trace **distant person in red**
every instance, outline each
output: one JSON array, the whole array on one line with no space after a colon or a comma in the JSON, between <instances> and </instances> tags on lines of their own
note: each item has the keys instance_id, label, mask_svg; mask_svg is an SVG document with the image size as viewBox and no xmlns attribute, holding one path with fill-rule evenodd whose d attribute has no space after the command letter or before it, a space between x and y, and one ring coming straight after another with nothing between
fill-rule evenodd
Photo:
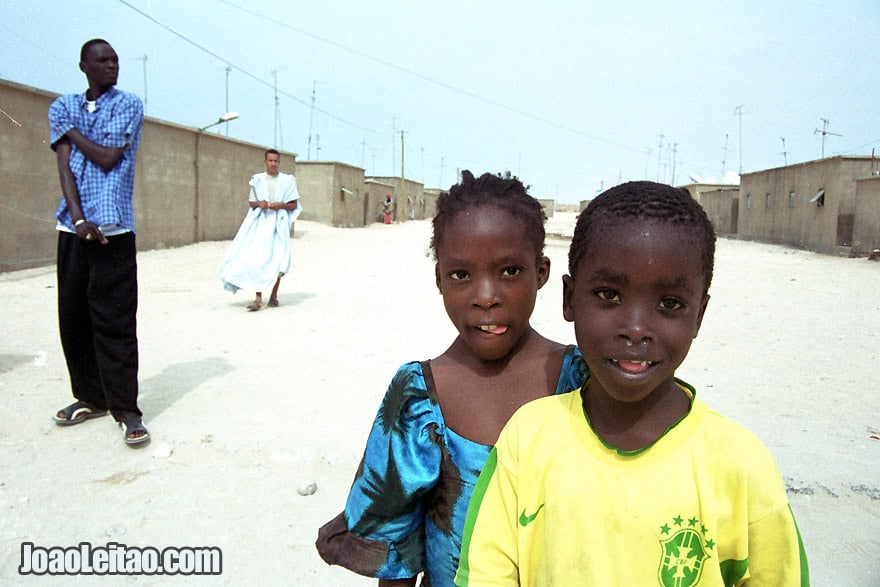
<instances>
[{"instance_id":1,"label":"distant person in red","mask_svg":"<svg viewBox=\"0 0 880 587\"><path fill-rule=\"evenodd\" d=\"M386 196L385 201L383 206L384 216L384 224L392 224L393 204L392 198L389 192Z\"/></svg>"}]
</instances>

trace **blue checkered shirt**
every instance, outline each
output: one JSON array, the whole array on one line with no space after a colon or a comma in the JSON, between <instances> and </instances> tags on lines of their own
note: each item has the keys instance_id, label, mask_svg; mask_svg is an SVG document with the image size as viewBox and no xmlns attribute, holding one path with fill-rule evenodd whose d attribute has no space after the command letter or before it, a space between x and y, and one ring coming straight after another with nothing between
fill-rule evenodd
<instances>
[{"instance_id":1,"label":"blue checkered shirt","mask_svg":"<svg viewBox=\"0 0 880 587\"><path fill-rule=\"evenodd\" d=\"M50 144L54 150L58 141L71 129L75 128L91 141L107 147L127 147L116 165L108 172L89 159L71 142L70 168L77 183L82 211L86 220L111 230L135 230L134 214L132 200L134 185L135 159L143 124L143 104L136 95L111 88L97 99L95 112L89 112L85 94L70 94L61 96L54 100L49 109ZM62 227L75 231L66 202L63 196L54 215Z\"/></svg>"}]
</instances>

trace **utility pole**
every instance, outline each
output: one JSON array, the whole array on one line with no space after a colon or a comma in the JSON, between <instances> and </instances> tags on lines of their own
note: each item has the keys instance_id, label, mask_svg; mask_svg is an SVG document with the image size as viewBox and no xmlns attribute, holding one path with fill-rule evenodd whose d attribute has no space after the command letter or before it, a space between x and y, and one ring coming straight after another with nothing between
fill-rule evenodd
<instances>
[{"instance_id":1,"label":"utility pole","mask_svg":"<svg viewBox=\"0 0 880 587\"><path fill-rule=\"evenodd\" d=\"M274 123L274 147L277 149L279 145L279 138L281 134L280 106L277 88L277 70L272 70L274 91L274 108L275 112ZM281 141L283 145L283 137Z\"/></svg>"},{"instance_id":2,"label":"utility pole","mask_svg":"<svg viewBox=\"0 0 880 587\"><path fill-rule=\"evenodd\" d=\"M395 144L396 140L396 136L395 136L397 132L396 127L396 118L392 116L391 128L392 132L391 136L392 140L391 144L392 146L392 175L394 175L396 171L396 146Z\"/></svg>"},{"instance_id":3,"label":"utility pole","mask_svg":"<svg viewBox=\"0 0 880 587\"><path fill-rule=\"evenodd\" d=\"M311 158L311 144L312 140L313 120L314 108L316 96L316 80L313 80L313 90L311 98L310 116L309 123L309 132L307 150L307 160Z\"/></svg>"},{"instance_id":4,"label":"utility pole","mask_svg":"<svg viewBox=\"0 0 880 587\"><path fill-rule=\"evenodd\" d=\"M830 120L825 118L820 118L823 122L823 127L821 131L819 129L815 129L814 134L821 133L822 137L822 158L824 159L825 155L824 154L825 136L828 135L839 136L843 136L843 135L836 133L831 132L827 130Z\"/></svg>"},{"instance_id":5,"label":"utility pole","mask_svg":"<svg viewBox=\"0 0 880 587\"><path fill-rule=\"evenodd\" d=\"M144 107L144 112L146 115L147 107L147 55L145 54L144 56L132 59L134 60L143 62L143 68L144 90L144 97L143 101ZM228 113L228 107L227 110Z\"/></svg>"},{"instance_id":6,"label":"utility pole","mask_svg":"<svg viewBox=\"0 0 880 587\"><path fill-rule=\"evenodd\" d=\"M739 175L742 176L742 117L743 111L742 109L744 105L741 104L735 108L734 115L739 117Z\"/></svg>"},{"instance_id":7,"label":"utility pole","mask_svg":"<svg viewBox=\"0 0 880 587\"><path fill-rule=\"evenodd\" d=\"M787 166L787 154L785 142L785 138L781 136L781 140L783 148L783 152L782 152L784 159L784 165Z\"/></svg>"},{"instance_id":8,"label":"utility pole","mask_svg":"<svg viewBox=\"0 0 880 587\"><path fill-rule=\"evenodd\" d=\"M660 134L660 141L658 147L658 157L657 178L657 182L660 182L661 157L662 153L664 134Z\"/></svg>"},{"instance_id":9,"label":"utility pole","mask_svg":"<svg viewBox=\"0 0 880 587\"><path fill-rule=\"evenodd\" d=\"M442 190L443 184L443 175L444 171L445 157L441 156L440 167L440 175L438 185Z\"/></svg>"},{"instance_id":10,"label":"utility pole","mask_svg":"<svg viewBox=\"0 0 880 587\"><path fill-rule=\"evenodd\" d=\"M722 160L721 164L722 168L722 182L726 174L726 156L729 151L728 144L729 136L726 132L725 137L725 141L724 145L722 149Z\"/></svg>"},{"instance_id":11,"label":"utility pole","mask_svg":"<svg viewBox=\"0 0 880 587\"><path fill-rule=\"evenodd\" d=\"M225 71L226 74L225 79L225 112L229 112L229 78L231 70L231 66L227 64ZM229 134L228 130L228 126L229 121L224 122L225 129L225 133L227 137Z\"/></svg>"},{"instance_id":12,"label":"utility pole","mask_svg":"<svg viewBox=\"0 0 880 587\"><path fill-rule=\"evenodd\" d=\"M677 143L673 143L671 147L672 155L672 174L670 184L674 186L675 181L676 161L677 147Z\"/></svg>"},{"instance_id":13,"label":"utility pole","mask_svg":"<svg viewBox=\"0 0 880 587\"><path fill-rule=\"evenodd\" d=\"M402 205L403 210L399 218L401 222L405 222L408 216L409 210L409 204L406 192L406 187L404 174L405 152L404 130L400 130L401 152L401 162L400 181L401 193L399 199Z\"/></svg>"}]
</instances>

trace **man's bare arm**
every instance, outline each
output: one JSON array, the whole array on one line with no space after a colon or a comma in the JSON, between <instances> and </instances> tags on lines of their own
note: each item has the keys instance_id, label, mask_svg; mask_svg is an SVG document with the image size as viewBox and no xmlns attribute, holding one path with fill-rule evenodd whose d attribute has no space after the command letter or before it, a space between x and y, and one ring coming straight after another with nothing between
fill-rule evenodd
<instances>
[{"instance_id":1,"label":"man's bare arm","mask_svg":"<svg viewBox=\"0 0 880 587\"><path fill-rule=\"evenodd\" d=\"M106 171L108 171L116 165L128 146L118 147L109 147L101 145L89 139L75 128L71 128L65 135L74 145L82 151L85 156Z\"/></svg>"},{"instance_id":2,"label":"man's bare arm","mask_svg":"<svg viewBox=\"0 0 880 587\"><path fill-rule=\"evenodd\" d=\"M78 237L88 240L94 239L103 244L107 242L104 235L95 224L86 220L82 211L80 197L77 184L69 165L71 145L66 136L56 142L56 158L62 192Z\"/></svg>"},{"instance_id":3,"label":"man's bare arm","mask_svg":"<svg viewBox=\"0 0 880 587\"><path fill-rule=\"evenodd\" d=\"M288 202L282 203L273 203L269 204L269 208L273 210L284 210L293 211L297 209L298 205L298 200L293 200Z\"/></svg>"}]
</instances>

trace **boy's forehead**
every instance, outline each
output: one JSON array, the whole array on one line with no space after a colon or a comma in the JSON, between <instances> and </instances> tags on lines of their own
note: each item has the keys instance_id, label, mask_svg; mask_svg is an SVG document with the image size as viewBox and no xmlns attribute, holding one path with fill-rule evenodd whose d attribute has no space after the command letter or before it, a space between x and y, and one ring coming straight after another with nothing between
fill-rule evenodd
<instances>
[{"instance_id":1,"label":"boy's forehead","mask_svg":"<svg viewBox=\"0 0 880 587\"><path fill-rule=\"evenodd\" d=\"M698 233L692 226L667 220L652 218L613 218L594 223L591 229L593 234L589 241L595 243L617 238L637 238L643 241L649 241L658 239L671 240L685 240L696 242L699 238Z\"/></svg>"},{"instance_id":2,"label":"boy's forehead","mask_svg":"<svg viewBox=\"0 0 880 587\"><path fill-rule=\"evenodd\" d=\"M639 251L637 259L649 263L651 258L651 253L665 251L692 257L702 272L701 256L706 245L695 230L690 226L654 219L621 219L614 222L592 226L592 233L585 243L586 248L578 264L595 263L600 257L611 258L623 253L624 249L630 253Z\"/></svg>"}]
</instances>

